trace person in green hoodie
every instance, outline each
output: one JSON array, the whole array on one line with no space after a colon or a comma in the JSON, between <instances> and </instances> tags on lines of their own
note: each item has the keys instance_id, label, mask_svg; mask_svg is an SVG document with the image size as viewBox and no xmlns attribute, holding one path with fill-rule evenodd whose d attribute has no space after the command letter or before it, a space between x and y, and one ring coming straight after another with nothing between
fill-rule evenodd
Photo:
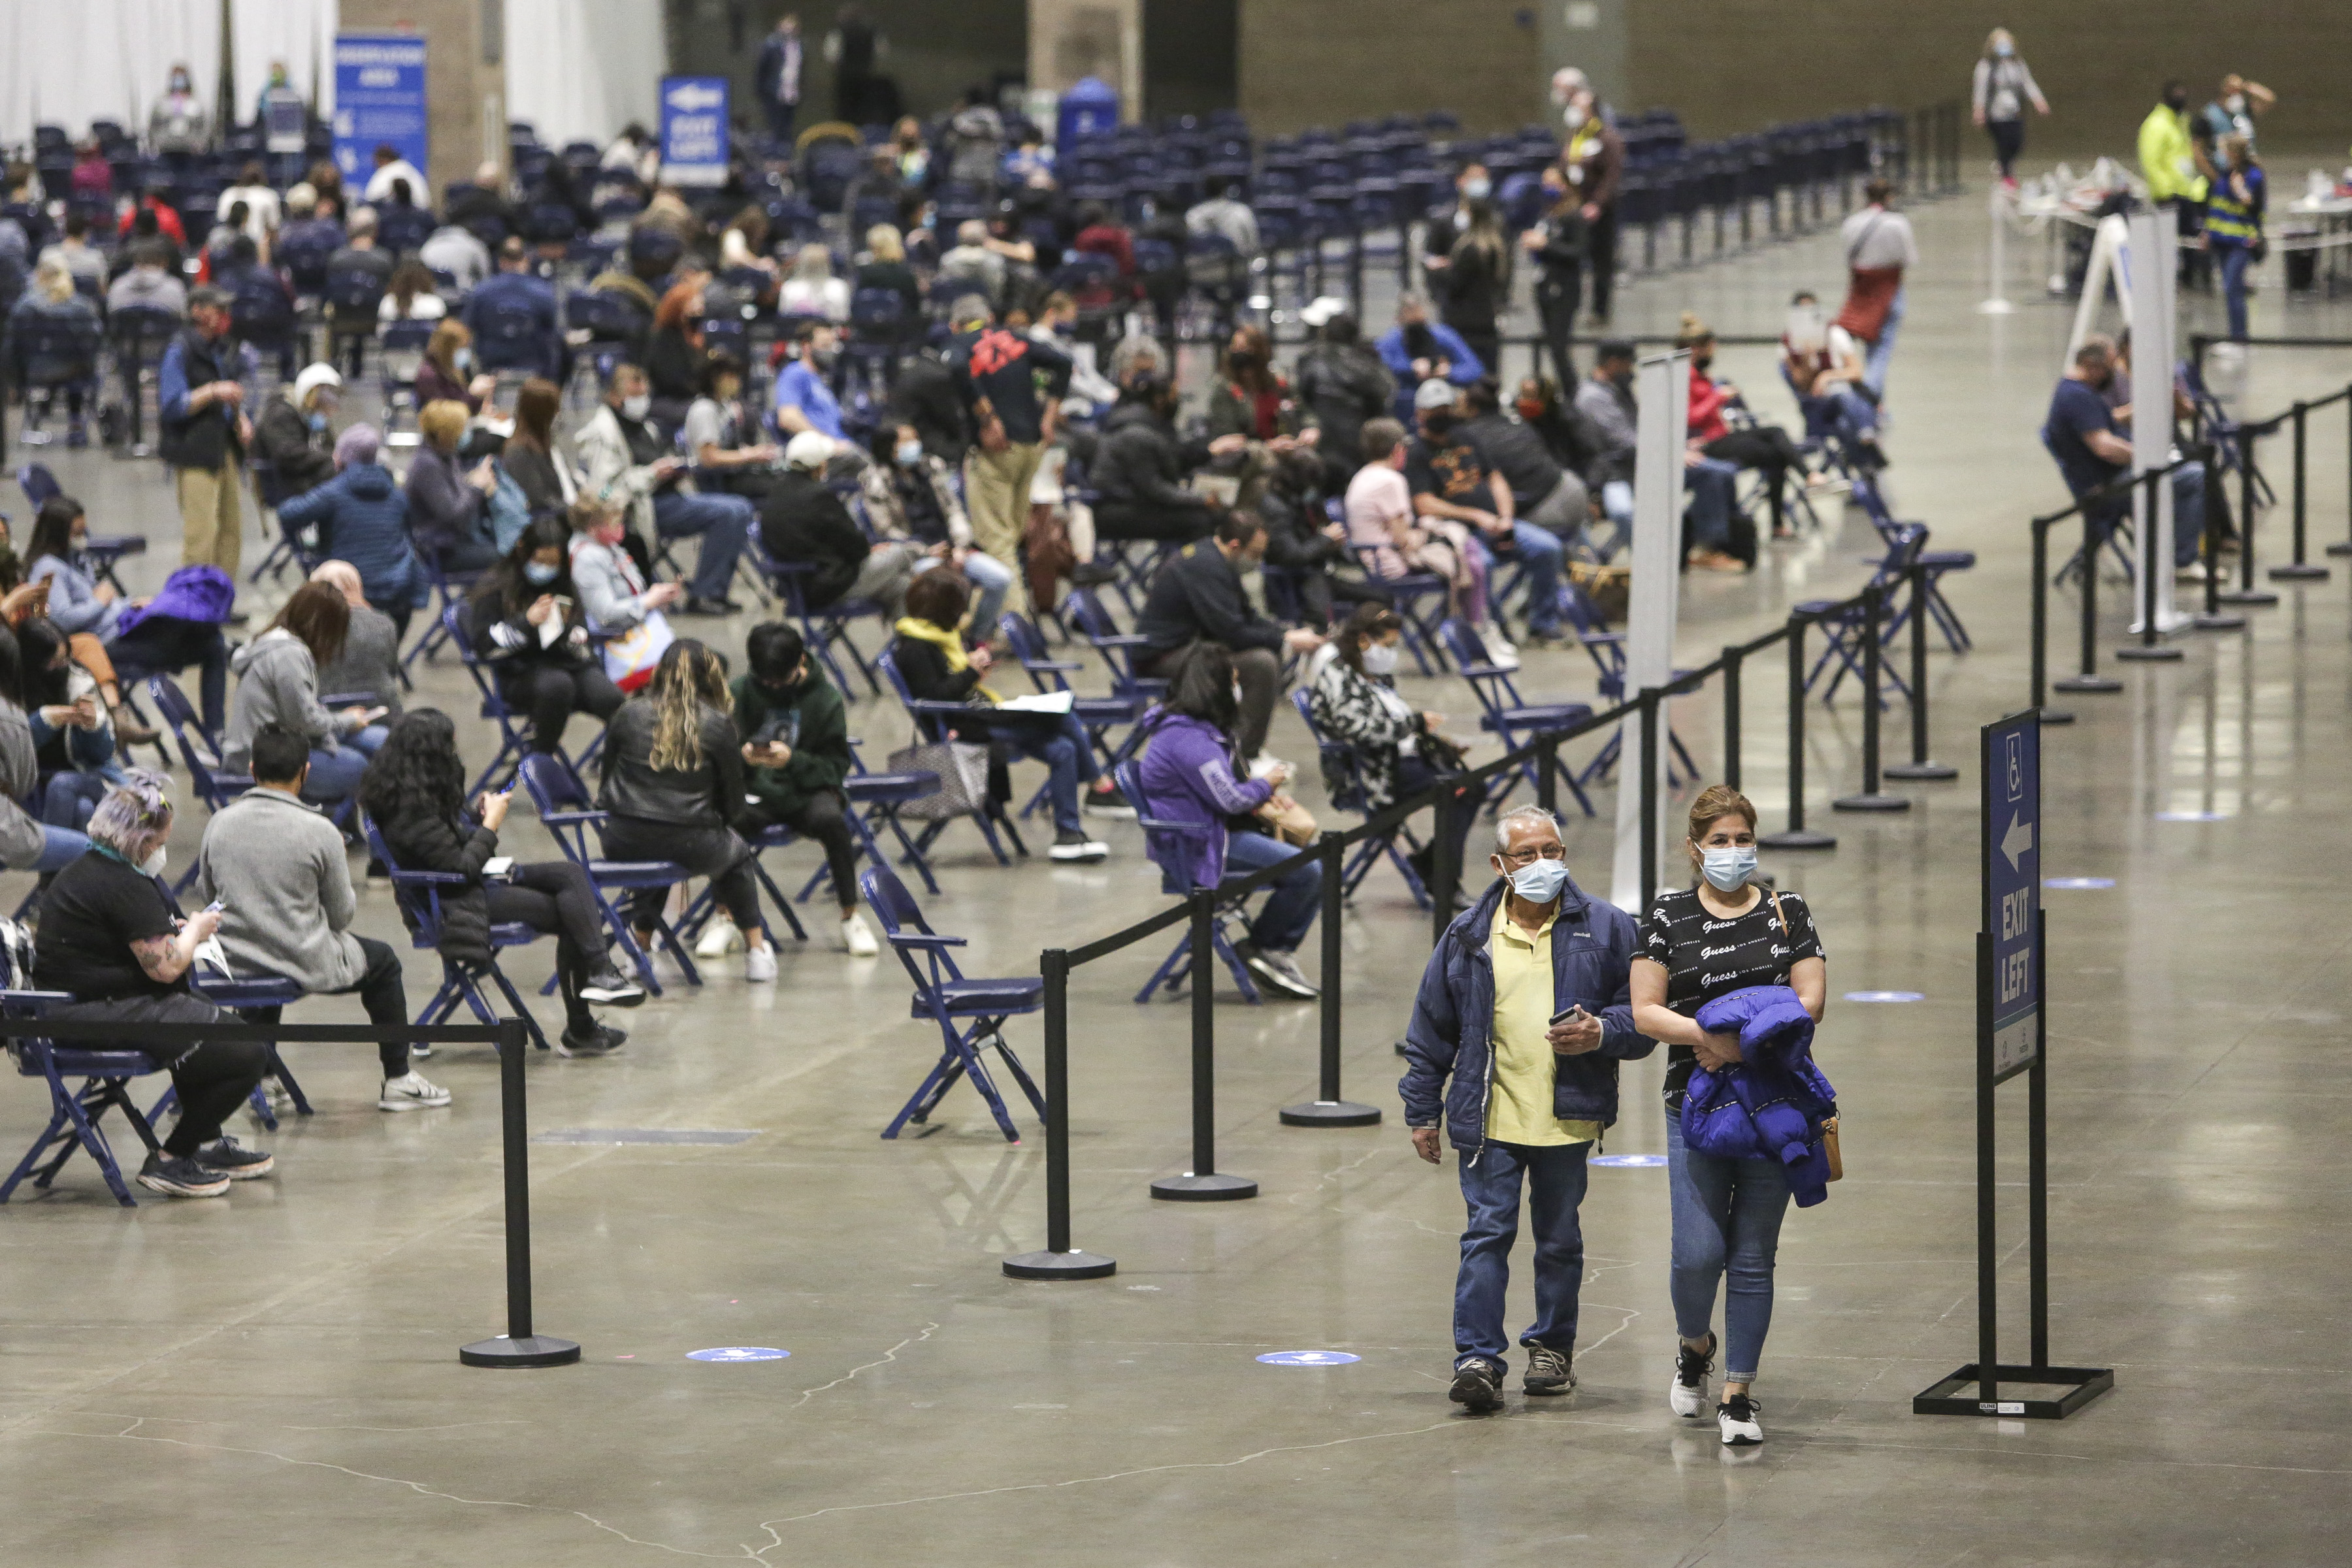
<instances>
[{"instance_id":1,"label":"person in green hoodie","mask_svg":"<svg viewBox=\"0 0 2352 1568\"><path fill-rule=\"evenodd\" d=\"M747 639L748 673L735 679L731 691L734 721L742 737L747 792L752 798L743 830L780 826L822 845L841 911L840 945L854 957L872 957L878 952L876 937L857 909L856 870L858 848L847 819L848 802L841 785L853 766L844 700L806 649L801 631L787 623L771 622L753 626Z\"/></svg>"}]
</instances>

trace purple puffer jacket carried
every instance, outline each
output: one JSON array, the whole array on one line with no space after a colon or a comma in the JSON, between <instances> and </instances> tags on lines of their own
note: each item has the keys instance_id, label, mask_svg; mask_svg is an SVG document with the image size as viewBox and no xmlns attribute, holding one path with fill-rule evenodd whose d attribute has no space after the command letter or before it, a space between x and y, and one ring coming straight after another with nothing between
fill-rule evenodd
<instances>
[{"instance_id":1,"label":"purple puffer jacket carried","mask_svg":"<svg viewBox=\"0 0 2352 1568\"><path fill-rule=\"evenodd\" d=\"M1824 1200L1829 1165L1822 1140L1822 1121L1836 1113L1834 1090L1810 1058L1815 1022L1792 990L1785 986L1750 986L1727 994L1702 1005L1695 1019L1706 1032L1738 1034L1743 1060L1718 1071L1697 1068L1689 1079L1681 1117L1686 1147L1720 1158L1769 1158L1784 1165L1792 1194L1801 1208Z\"/></svg>"},{"instance_id":2,"label":"purple puffer jacket carried","mask_svg":"<svg viewBox=\"0 0 2352 1568\"><path fill-rule=\"evenodd\" d=\"M216 626L226 622L233 606L235 593L234 582L220 569L209 564L186 565L173 572L161 591L142 608L127 609L118 620L115 634L119 637L150 616L163 616Z\"/></svg>"},{"instance_id":3,"label":"purple puffer jacket carried","mask_svg":"<svg viewBox=\"0 0 2352 1568\"><path fill-rule=\"evenodd\" d=\"M1150 738L1137 774L1145 798L1144 815L1162 821L1205 824L1210 829L1194 852L1192 888L1169 888L1172 893L1218 886L1223 876L1227 841L1226 818L1255 812L1276 793L1271 784L1241 776L1229 737L1205 721L1157 709L1142 721Z\"/></svg>"}]
</instances>

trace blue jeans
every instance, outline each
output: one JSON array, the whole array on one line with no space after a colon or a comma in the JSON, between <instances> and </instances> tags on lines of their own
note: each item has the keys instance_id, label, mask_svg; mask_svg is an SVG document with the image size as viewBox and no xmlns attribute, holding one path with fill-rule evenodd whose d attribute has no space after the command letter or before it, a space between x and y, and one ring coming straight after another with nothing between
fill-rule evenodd
<instances>
[{"instance_id":1,"label":"blue jeans","mask_svg":"<svg viewBox=\"0 0 2352 1568\"><path fill-rule=\"evenodd\" d=\"M1507 1346L1504 1322L1509 1253L1517 1238L1523 1173L1527 1180L1535 1240L1536 1320L1518 1338L1521 1345L1545 1345L1567 1356L1573 1352L1584 1250L1578 1211L1587 1185L1589 1143L1538 1147L1488 1141L1479 1150L1459 1153L1459 1176L1469 1215L1462 1239L1454 1317L1458 1365L1475 1356L1501 1363Z\"/></svg>"},{"instance_id":2,"label":"blue jeans","mask_svg":"<svg viewBox=\"0 0 2352 1568\"><path fill-rule=\"evenodd\" d=\"M972 629L982 641L999 635L998 622L1014 577L1013 570L976 548L966 554L961 570L975 590L972 610Z\"/></svg>"},{"instance_id":3,"label":"blue jeans","mask_svg":"<svg viewBox=\"0 0 2352 1568\"><path fill-rule=\"evenodd\" d=\"M1057 832L1075 832L1082 829L1078 785L1092 783L1097 775L1092 746L1082 723L1074 713L1058 716L1058 721L1050 725L1042 719L1005 717L991 721L991 734L1007 743L1020 755L1046 763L1049 770L1048 797Z\"/></svg>"},{"instance_id":4,"label":"blue jeans","mask_svg":"<svg viewBox=\"0 0 2352 1568\"><path fill-rule=\"evenodd\" d=\"M1559 624L1559 586L1565 548L1559 538L1543 528L1524 521L1515 521L1509 543L1511 555L1523 563L1528 587L1526 615L1530 634L1544 637L1557 632ZM1480 534L1476 542L1493 558L1496 541Z\"/></svg>"},{"instance_id":5,"label":"blue jeans","mask_svg":"<svg viewBox=\"0 0 2352 1568\"><path fill-rule=\"evenodd\" d=\"M1763 1158L1731 1159L1689 1151L1684 1144L1679 1110L1669 1107L1666 1117L1672 1227L1670 1291L1678 1331L1685 1339L1702 1340L1710 1332L1717 1280L1725 1281L1724 1365L1727 1381L1745 1383L1754 1379L1771 1318L1773 1268L1780 1229L1790 1198L1784 1167Z\"/></svg>"},{"instance_id":6,"label":"blue jeans","mask_svg":"<svg viewBox=\"0 0 2352 1568\"><path fill-rule=\"evenodd\" d=\"M1730 520L1735 504L1738 467L1719 459L1703 458L1685 469L1685 488L1691 496L1689 510L1691 540L1695 547L1722 551L1729 543Z\"/></svg>"},{"instance_id":7,"label":"blue jeans","mask_svg":"<svg viewBox=\"0 0 2352 1568\"><path fill-rule=\"evenodd\" d=\"M1905 311L1906 290L1899 286L1886 311L1878 339L1867 350L1864 363L1864 381L1873 394L1883 397L1889 364Z\"/></svg>"},{"instance_id":8,"label":"blue jeans","mask_svg":"<svg viewBox=\"0 0 2352 1568\"><path fill-rule=\"evenodd\" d=\"M336 805L353 795L369 761L384 742L389 731L381 724L370 726L339 740L339 749L332 752L315 748L310 753L309 773L300 797L314 805Z\"/></svg>"},{"instance_id":9,"label":"blue jeans","mask_svg":"<svg viewBox=\"0 0 2352 1568\"><path fill-rule=\"evenodd\" d=\"M2246 275L2252 263L2252 248L2244 245L2216 243L2211 247L2218 258L2228 317L2229 336L2231 340L2243 342L2248 336Z\"/></svg>"},{"instance_id":10,"label":"blue jeans","mask_svg":"<svg viewBox=\"0 0 2352 1568\"><path fill-rule=\"evenodd\" d=\"M1297 950L1321 907L1321 862L1310 859L1294 867L1271 885L1271 893L1250 929L1248 941L1263 951L1288 953ZM1226 877L1244 876L1291 858L1299 851L1266 834L1237 833L1229 834L1226 855Z\"/></svg>"},{"instance_id":11,"label":"blue jeans","mask_svg":"<svg viewBox=\"0 0 2352 1568\"><path fill-rule=\"evenodd\" d=\"M46 823L43 826L44 849L30 865L6 867L12 870L29 870L47 876L61 870L89 851L91 843L83 832Z\"/></svg>"},{"instance_id":12,"label":"blue jeans","mask_svg":"<svg viewBox=\"0 0 2352 1568\"><path fill-rule=\"evenodd\" d=\"M723 599L734 575L735 564L756 516L749 500L736 495L686 495L670 492L655 497L656 529L663 539L703 535L689 593L694 598Z\"/></svg>"},{"instance_id":13,"label":"blue jeans","mask_svg":"<svg viewBox=\"0 0 2352 1568\"><path fill-rule=\"evenodd\" d=\"M2204 519L2205 467L2200 463L2192 461L2173 471L2171 478L2175 515L2174 534L2176 567L2184 567L2200 558ZM2134 504L2128 500L2109 500L2098 531L2103 542L2120 522L2133 514Z\"/></svg>"}]
</instances>

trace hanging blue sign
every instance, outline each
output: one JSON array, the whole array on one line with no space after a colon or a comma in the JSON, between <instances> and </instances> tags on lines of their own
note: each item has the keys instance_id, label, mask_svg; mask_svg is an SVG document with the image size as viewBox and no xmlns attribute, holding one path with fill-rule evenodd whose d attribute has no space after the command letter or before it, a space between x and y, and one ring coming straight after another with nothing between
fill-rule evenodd
<instances>
[{"instance_id":1,"label":"hanging blue sign","mask_svg":"<svg viewBox=\"0 0 2352 1568\"><path fill-rule=\"evenodd\" d=\"M425 39L415 35L338 33L334 45L334 158L345 181L363 185L377 147L389 145L400 158L421 171L429 168ZM418 193L420 205L425 205L424 193Z\"/></svg>"},{"instance_id":2,"label":"hanging blue sign","mask_svg":"<svg viewBox=\"0 0 2352 1568\"><path fill-rule=\"evenodd\" d=\"M1332 1366L1358 1363L1361 1358L1350 1353L1333 1351L1309 1351L1279 1352L1258 1355L1254 1359L1262 1363L1284 1366Z\"/></svg>"},{"instance_id":3,"label":"hanging blue sign","mask_svg":"<svg viewBox=\"0 0 2352 1568\"><path fill-rule=\"evenodd\" d=\"M687 1358L703 1362L727 1363L764 1362L789 1358L791 1352L771 1347L737 1346L706 1349L687 1352Z\"/></svg>"},{"instance_id":4,"label":"hanging blue sign","mask_svg":"<svg viewBox=\"0 0 2352 1568\"><path fill-rule=\"evenodd\" d=\"M1646 1168L1664 1167L1668 1162L1664 1154L1642 1153L1638 1154L1605 1154L1591 1157L1587 1163L1597 1166L1624 1168Z\"/></svg>"},{"instance_id":5,"label":"hanging blue sign","mask_svg":"<svg viewBox=\"0 0 2352 1568\"><path fill-rule=\"evenodd\" d=\"M660 102L660 152L663 180L681 184L721 185L728 180L730 157L730 80L724 76L669 76L663 78Z\"/></svg>"},{"instance_id":6,"label":"hanging blue sign","mask_svg":"<svg viewBox=\"0 0 2352 1568\"><path fill-rule=\"evenodd\" d=\"M2037 716L2030 713L1984 727L1982 783L1983 929L1990 935L1991 1049L1995 1081L2030 1065L2039 1053L2042 978L2040 963L2042 844L2039 825L2042 795L2039 773L2041 726Z\"/></svg>"}]
</instances>

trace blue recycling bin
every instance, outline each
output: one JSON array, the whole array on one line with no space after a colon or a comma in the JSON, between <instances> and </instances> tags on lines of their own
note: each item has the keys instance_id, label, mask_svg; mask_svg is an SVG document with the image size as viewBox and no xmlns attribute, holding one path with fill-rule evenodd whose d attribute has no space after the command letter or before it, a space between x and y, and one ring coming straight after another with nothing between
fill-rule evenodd
<instances>
[{"instance_id":1,"label":"blue recycling bin","mask_svg":"<svg viewBox=\"0 0 2352 1568\"><path fill-rule=\"evenodd\" d=\"M1066 149L1082 139L1107 134L1117 129L1120 117L1119 94L1095 77L1086 76L1062 95L1058 104L1056 149Z\"/></svg>"}]
</instances>

